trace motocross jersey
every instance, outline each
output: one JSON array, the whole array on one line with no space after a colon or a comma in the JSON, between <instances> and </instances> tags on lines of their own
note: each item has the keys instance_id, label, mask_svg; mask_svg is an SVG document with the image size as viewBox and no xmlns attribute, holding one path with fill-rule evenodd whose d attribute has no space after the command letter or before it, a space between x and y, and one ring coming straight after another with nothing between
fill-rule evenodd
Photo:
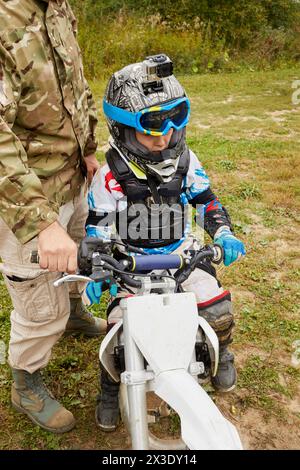
<instances>
[{"instance_id":1,"label":"motocross jersey","mask_svg":"<svg viewBox=\"0 0 300 470\"><path fill-rule=\"evenodd\" d=\"M189 148L181 155L176 173L170 182L160 184L152 180L133 163L126 161L116 149L112 147L106 155L107 163L97 171L93 179L88 196L89 208L89 214L86 224L88 234L92 234L93 228L95 236L101 236L101 230L110 231L113 223L120 238L125 242L140 248L149 253L170 253L180 246L189 234L191 230L191 224L187 215L187 208L190 204L198 210L200 206L204 215L204 228L212 238L220 228L226 226L231 228L231 222L226 210L212 191L210 187L209 178L195 154ZM139 226L139 230L128 230L129 225Z\"/></svg>"}]
</instances>

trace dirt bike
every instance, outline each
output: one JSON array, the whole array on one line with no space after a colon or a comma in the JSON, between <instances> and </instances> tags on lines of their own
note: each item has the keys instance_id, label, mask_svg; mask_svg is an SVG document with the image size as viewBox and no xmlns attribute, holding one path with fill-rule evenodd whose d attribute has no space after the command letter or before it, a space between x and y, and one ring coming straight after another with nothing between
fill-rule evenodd
<instances>
[{"instance_id":1,"label":"dirt bike","mask_svg":"<svg viewBox=\"0 0 300 470\"><path fill-rule=\"evenodd\" d=\"M140 450L157 449L162 450L189 449L193 450L210 449L243 449L236 427L224 417L201 385L202 379L210 375L214 376L218 370L219 347L217 336L206 320L198 315L196 299L193 293L184 292L181 285L201 262L210 260L216 263L221 263L224 255L219 245L207 245L198 251L188 250L182 255L141 255L141 250L131 247L133 254L118 260L111 255L111 241L94 238L85 238L81 243L78 255L79 274L73 275L66 275L55 282L56 287L65 282L79 281L110 282L133 289L134 294L123 298L119 304L122 310L122 320L116 323L102 341L99 354L100 362L115 381L121 381L120 392L120 408L122 417L131 437L132 449ZM149 431L146 395L149 390L153 392L167 404L166 409L172 408L180 417L181 431L181 439L159 439Z\"/></svg>"}]
</instances>

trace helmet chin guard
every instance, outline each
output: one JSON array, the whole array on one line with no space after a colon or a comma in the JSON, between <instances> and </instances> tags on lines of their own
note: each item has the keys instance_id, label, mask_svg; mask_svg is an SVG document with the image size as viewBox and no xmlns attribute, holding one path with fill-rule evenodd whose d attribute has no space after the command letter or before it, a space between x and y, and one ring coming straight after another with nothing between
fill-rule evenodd
<instances>
[{"instance_id":1,"label":"helmet chin guard","mask_svg":"<svg viewBox=\"0 0 300 470\"><path fill-rule=\"evenodd\" d=\"M168 182L172 180L173 176L176 172L180 157L179 156L175 159L177 160L171 159L167 159L154 165L148 164L147 165L148 172L154 176L156 176L159 181L162 182Z\"/></svg>"},{"instance_id":2,"label":"helmet chin guard","mask_svg":"<svg viewBox=\"0 0 300 470\"><path fill-rule=\"evenodd\" d=\"M123 138L114 143L121 151L127 160L133 162L137 165L147 174L154 176L160 182L166 182L170 181L177 170L179 159L186 147L185 140L185 128L179 131L174 131L171 138L168 148L157 152L151 152L136 139L135 129L127 127L123 128Z\"/></svg>"}]
</instances>

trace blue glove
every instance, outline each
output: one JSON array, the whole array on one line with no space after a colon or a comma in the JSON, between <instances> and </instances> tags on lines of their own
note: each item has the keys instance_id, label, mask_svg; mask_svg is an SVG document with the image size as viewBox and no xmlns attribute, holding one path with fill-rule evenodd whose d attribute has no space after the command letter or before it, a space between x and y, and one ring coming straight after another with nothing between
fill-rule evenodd
<instances>
[{"instance_id":1,"label":"blue glove","mask_svg":"<svg viewBox=\"0 0 300 470\"><path fill-rule=\"evenodd\" d=\"M103 284L105 283L109 285L109 290L112 297L116 297L117 293L117 284L113 283L109 280L102 282L89 282L86 287L82 295L82 300L85 305L89 306L93 304L99 304L101 299L102 294ZM110 240L110 230L108 230L104 227L100 229L99 227L91 225L86 226L86 232L87 236L92 237L101 238L104 240Z\"/></svg>"},{"instance_id":2,"label":"blue glove","mask_svg":"<svg viewBox=\"0 0 300 470\"><path fill-rule=\"evenodd\" d=\"M112 285L110 280L102 282L89 282L86 287L85 290L82 295L82 300L84 304L88 306L94 304L99 304L101 299L102 293L103 284L111 284L109 288L109 291L112 297L116 297L117 293L117 284L113 283Z\"/></svg>"},{"instance_id":3,"label":"blue glove","mask_svg":"<svg viewBox=\"0 0 300 470\"><path fill-rule=\"evenodd\" d=\"M87 225L86 228L86 234L88 237L92 237L101 238L104 240L110 240L111 230L106 228L107 227L103 227L100 229L99 227L91 225Z\"/></svg>"},{"instance_id":4,"label":"blue glove","mask_svg":"<svg viewBox=\"0 0 300 470\"><path fill-rule=\"evenodd\" d=\"M214 238L214 242L222 247L224 251L224 266L228 266L241 256L245 256L246 252L243 242L236 238L230 231L224 230L218 235Z\"/></svg>"}]
</instances>

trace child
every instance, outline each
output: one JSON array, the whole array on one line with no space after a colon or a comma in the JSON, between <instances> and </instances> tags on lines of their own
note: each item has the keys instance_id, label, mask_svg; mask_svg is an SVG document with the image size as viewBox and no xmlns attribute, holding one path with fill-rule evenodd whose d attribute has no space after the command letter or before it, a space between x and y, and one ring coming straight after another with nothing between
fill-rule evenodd
<instances>
[{"instance_id":1,"label":"child","mask_svg":"<svg viewBox=\"0 0 300 470\"><path fill-rule=\"evenodd\" d=\"M189 224L182 223L184 219L177 209L190 204L195 207L204 205L204 228L214 241L224 247L224 263L226 267L245 254L244 244L233 235L229 214L211 190L209 180L198 159L186 144L185 134L190 112L190 103L183 88L173 74L172 63L168 57L162 54L151 57L140 63L129 65L114 74L108 84L103 105L111 137L110 148L106 155L106 163L94 176L89 195L90 210L86 225L88 236L105 236L114 221L120 239L149 253L179 253L190 247L197 247L197 243L189 232ZM216 271L210 263L203 263L183 285L184 289L195 293L200 314L208 321L218 335L220 346L219 368L216 376L211 378L214 389L224 392L232 390L236 383L236 373L233 354L226 349L231 340L233 318L229 291L224 291L216 277ZM116 428L118 420L118 386L103 369L100 380L101 394L96 410L96 422L102 430L111 431ZM118 305L121 297L127 294L123 290L108 307L108 322L109 328L120 319L121 310ZM160 205L166 208L176 205L175 216L165 219L157 217L157 226L153 227L152 214ZM91 282L87 287L85 294L90 303L99 303L102 289ZM134 211L138 204L140 214L139 226L143 230L127 230L132 222Z\"/></svg>"}]
</instances>

